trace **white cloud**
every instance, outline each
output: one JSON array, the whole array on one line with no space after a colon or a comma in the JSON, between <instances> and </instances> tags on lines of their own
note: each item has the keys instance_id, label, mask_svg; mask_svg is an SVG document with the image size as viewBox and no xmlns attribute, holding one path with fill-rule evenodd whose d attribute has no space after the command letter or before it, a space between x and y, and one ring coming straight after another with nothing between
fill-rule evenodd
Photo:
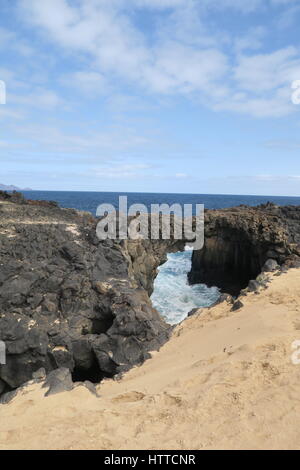
<instances>
[{"instance_id":1,"label":"white cloud","mask_svg":"<svg viewBox=\"0 0 300 470\"><path fill-rule=\"evenodd\" d=\"M240 53L246 50L253 50L260 49L263 44L263 40L267 33L266 27L258 26L253 28L252 28L242 36L235 38L234 42L234 46L237 53Z\"/></svg>"},{"instance_id":2,"label":"white cloud","mask_svg":"<svg viewBox=\"0 0 300 470\"><path fill-rule=\"evenodd\" d=\"M2 81L3 79L6 83L7 86L8 84L8 83L15 79L15 73L11 70L7 69L9 68L0 67L0 76Z\"/></svg>"},{"instance_id":3,"label":"white cloud","mask_svg":"<svg viewBox=\"0 0 300 470\"><path fill-rule=\"evenodd\" d=\"M6 106L1 106L0 109L0 120L6 119L21 120L25 118L24 113L18 110L16 110L9 108Z\"/></svg>"},{"instance_id":4,"label":"white cloud","mask_svg":"<svg viewBox=\"0 0 300 470\"><path fill-rule=\"evenodd\" d=\"M11 40L15 38L15 34L8 30L2 27L0 27L0 46L4 48Z\"/></svg>"},{"instance_id":5,"label":"white cloud","mask_svg":"<svg viewBox=\"0 0 300 470\"><path fill-rule=\"evenodd\" d=\"M288 93L291 81L300 77L300 54L296 47L290 46L265 54L252 54L251 50L260 49L266 30L262 27L253 28L239 37L231 37L226 33L206 26L205 17L208 10L234 9L246 14L265 7L263 0L222 0L203 0L199 3L192 0L134 0L130 2L123 0L80 0L71 3L66 0L20 0L20 13L30 25L34 25L46 37L65 49L66 52L84 54L89 66L83 71L70 74L71 84L80 88L83 92L96 93L106 92L115 78L148 93L165 94L185 94L215 110L227 110L245 113L260 117L281 116L296 111L291 105ZM138 8L168 9L150 43L145 35L132 20L131 12ZM279 0L270 0L272 5L283 5L290 2Z\"/></svg>"},{"instance_id":6,"label":"white cloud","mask_svg":"<svg viewBox=\"0 0 300 470\"><path fill-rule=\"evenodd\" d=\"M296 3L300 0L271 0L271 4L272 3L276 5L284 5Z\"/></svg>"},{"instance_id":7,"label":"white cloud","mask_svg":"<svg viewBox=\"0 0 300 470\"><path fill-rule=\"evenodd\" d=\"M64 0L45 1L33 0L20 2L30 21L48 33L53 40L72 50L80 50L92 55L98 66L100 73L116 73L125 79L137 82L155 92L199 91L211 85L215 79L221 79L226 69L226 57L222 52L215 49L209 49L197 50L175 41L157 45L153 47L147 47L144 36L132 25L127 16L118 10L114 10L103 6L103 2L89 1L85 3L81 2L81 8L73 8ZM176 6L182 3L176 1Z\"/></svg>"},{"instance_id":8,"label":"white cloud","mask_svg":"<svg viewBox=\"0 0 300 470\"><path fill-rule=\"evenodd\" d=\"M291 46L284 49L279 50L269 54L262 54L250 56L242 56L234 70L234 76L240 88L249 91L268 91L273 90L283 85L291 84L293 80L295 80L300 77L300 58L299 51L294 47Z\"/></svg>"},{"instance_id":9,"label":"white cloud","mask_svg":"<svg viewBox=\"0 0 300 470\"><path fill-rule=\"evenodd\" d=\"M56 122L52 125L43 123L38 124L22 123L21 127L18 123L12 128L14 132L15 141L22 141L24 150L25 151L33 149L39 153L38 160L43 153L53 153L62 154L64 158L76 155L82 155L83 161L106 158L113 154L121 154L141 148L145 145L150 146L151 142L150 138L145 133L139 133L137 129L131 128L126 124L118 126L109 125L104 127L99 124L96 128L88 123L79 125L76 133L66 129L63 122ZM15 147L15 143L13 140L10 144L11 149Z\"/></svg>"},{"instance_id":10,"label":"white cloud","mask_svg":"<svg viewBox=\"0 0 300 470\"><path fill-rule=\"evenodd\" d=\"M93 96L106 93L109 91L109 85L105 77L100 73L92 71L87 70L85 71L79 71L71 73L63 76L60 80L62 84L68 87L72 87L77 89L83 93L89 96Z\"/></svg>"},{"instance_id":11,"label":"white cloud","mask_svg":"<svg viewBox=\"0 0 300 470\"><path fill-rule=\"evenodd\" d=\"M111 166L106 165L101 167L94 168L92 174L97 177L113 179L122 179L124 178L129 179L138 178L142 178L148 174L144 171L153 168L146 164L141 164L115 164Z\"/></svg>"},{"instance_id":12,"label":"white cloud","mask_svg":"<svg viewBox=\"0 0 300 470\"><path fill-rule=\"evenodd\" d=\"M257 96L253 96L252 94L238 93L232 95L225 100L217 102L214 107L215 110L220 111L234 111L239 113L248 114L258 118L281 117L297 111L297 107L292 105L290 98L290 90L288 89L280 89L274 92L271 97Z\"/></svg>"},{"instance_id":13,"label":"white cloud","mask_svg":"<svg viewBox=\"0 0 300 470\"><path fill-rule=\"evenodd\" d=\"M15 104L21 105L25 105L26 107L39 108L50 110L61 108L61 109L66 106L65 101L55 92L51 90L41 88L37 88L33 89L25 94L16 94L8 93L8 101Z\"/></svg>"},{"instance_id":14,"label":"white cloud","mask_svg":"<svg viewBox=\"0 0 300 470\"><path fill-rule=\"evenodd\" d=\"M212 9L224 10L228 8L239 11L246 14L254 11L261 6L263 0L221 0L223 1L217 0L202 0L201 5L207 8Z\"/></svg>"},{"instance_id":15,"label":"white cloud","mask_svg":"<svg viewBox=\"0 0 300 470\"><path fill-rule=\"evenodd\" d=\"M299 18L300 6L299 4L292 4L291 7L287 8L282 12L278 21L278 25L280 29L287 29L293 27L297 22Z\"/></svg>"},{"instance_id":16,"label":"white cloud","mask_svg":"<svg viewBox=\"0 0 300 470\"><path fill-rule=\"evenodd\" d=\"M175 8L179 6L181 6L187 3L187 0L132 0L132 4L140 8L161 9L171 8ZM121 3L123 2L118 2Z\"/></svg>"},{"instance_id":17,"label":"white cloud","mask_svg":"<svg viewBox=\"0 0 300 470\"><path fill-rule=\"evenodd\" d=\"M175 176L176 179L186 179L190 176L186 173L176 173Z\"/></svg>"},{"instance_id":18,"label":"white cloud","mask_svg":"<svg viewBox=\"0 0 300 470\"><path fill-rule=\"evenodd\" d=\"M270 175L266 174L264 175L258 175L253 178L257 180L257 181L268 182L275 182L281 183L279 182L298 181L300 178L300 176L296 175Z\"/></svg>"},{"instance_id":19,"label":"white cloud","mask_svg":"<svg viewBox=\"0 0 300 470\"><path fill-rule=\"evenodd\" d=\"M216 81L220 80L228 69L227 60L226 56L217 50L213 49L196 50L190 47L173 42L170 42L161 47L158 53L153 66L146 66L144 72L144 80L153 91L164 93L180 92L185 93L200 91L207 92L213 89Z\"/></svg>"},{"instance_id":20,"label":"white cloud","mask_svg":"<svg viewBox=\"0 0 300 470\"><path fill-rule=\"evenodd\" d=\"M281 150L298 151L300 148L300 141L288 140L272 140L274 141L269 141L265 142L265 146L268 148L283 151Z\"/></svg>"},{"instance_id":21,"label":"white cloud","mask_svg":"<svg viewBox=\"0 0 300 470\"><path fill-rule=\"evenodd\" d=\"M291 98L291 83L300 76L300 59L299 50L292 46L269 53L261 54L239 54L237 58L237 63L232 69L233 84L228 95L223 99L216 100L213 106L215 110L226 110L239 112L262 118L269 117L281 117L298 111L297 107L292 105Z\"/></svg>"},{"instance_id":22,"label":"white cloud","mask_svg":"<svg viewBox=\"0 0 300 470\"><path fill-rule=\"evenodd\" d=\"M37 53L34 47L28 43L28 41L23 38L21 38L14 32L0 26L0 46L3 51L13 50L14 52L26 57L32 56L32 55Z\"/></svg>"}]
</instances>

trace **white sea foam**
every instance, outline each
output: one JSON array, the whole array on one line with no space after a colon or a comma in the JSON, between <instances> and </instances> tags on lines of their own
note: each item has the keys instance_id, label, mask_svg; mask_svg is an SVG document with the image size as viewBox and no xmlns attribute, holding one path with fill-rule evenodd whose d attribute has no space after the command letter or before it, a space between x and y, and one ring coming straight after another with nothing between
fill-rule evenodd
<instances>
[{"instance_id":1,"label":"white sea foam","mask_svg":"<svg viewBox=\"0 0 300 470\"><path fill-rule=\"evenodd\" d=\"M168 259L166 263L159 268L159 273L154 283L154 290L151 299L154 307L158 310L168 323L172 324L176 324L183 320L193 308L207 307L213 304L219 297L220 293L217 287L209 288L203 284L189 286L187 279L187 274L191 268L191 262L192 250L187 250L183 252L168 254Z\"/></svg>"}]
</instances>

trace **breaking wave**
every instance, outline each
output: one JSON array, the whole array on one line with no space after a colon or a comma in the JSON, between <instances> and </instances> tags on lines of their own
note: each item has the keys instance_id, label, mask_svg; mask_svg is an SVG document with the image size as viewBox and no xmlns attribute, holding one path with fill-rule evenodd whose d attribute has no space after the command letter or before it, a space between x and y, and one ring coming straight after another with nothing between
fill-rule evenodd
<instances>
[{"instance_id":1,"label":"breaking wave","mask_svg":"<svg viewBox=\"0 0 300 470\"><path fill-rule=\"evenodd\" d=\"M216 287L208 287L204 284L198 284L192 286L188 284L187 275L191 268L191 264L192 250L185 250L187 251L168 254L168 261L159 268L159 273L154 282L154 290L151 298L153 306L157 309L169 324L176 324L182 321L193 308L208 307L218 300L221 291Z\"/></svg>"}]
</instances>

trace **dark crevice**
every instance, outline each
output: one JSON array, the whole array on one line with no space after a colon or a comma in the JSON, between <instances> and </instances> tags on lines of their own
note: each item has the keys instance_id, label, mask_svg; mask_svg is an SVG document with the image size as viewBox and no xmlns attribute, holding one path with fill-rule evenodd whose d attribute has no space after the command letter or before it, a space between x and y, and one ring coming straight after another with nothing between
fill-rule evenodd
<instances>
[{"instance_id":1,"label":"dark crevice","mask_svg":"<svg viewBox=\"0 0 300 470\"><path fill-rule=\"evenodd\" d=\"M233 236L231 239L227 237L221 238L215 238L207 239L204 247L202 250L194 252L192 258L192 269L188 276L190 284L204 283L209 286L216 286L220 288L222 292L225 292L235 296L239 295L240 291L248 286L249 281L255 279L261 273L263 265L267 259L266 250L261 246L254 246L249 242L237 240Z\"/></svg>"},{"instance_id":2,"label":"dark crevice","mask_svg":"<svg viewBox=\"0 0 300 470\"><path fill-rule=\"evenodd\" d=\"M101 319L92 319L92 324L91 333L94 334L99 334L106 333L111 327L113 325L114 317L112 316L108 317Z\"/></svg>"},{"instance_id":3,"label":"dark crevice","mask_svg":"<svg viewBox=\"0 0 300 470\"><path fill-rule=\"evenodd\" d=\"M76 366L75 367L72 373L72 378L73 382L80 382L89 381L95 384L100 383L103 379L105 376L101 370L100 369L97 361L95 357L92 363L92 365L88 368L84 368Z\"/></svg>"}]
</instances>

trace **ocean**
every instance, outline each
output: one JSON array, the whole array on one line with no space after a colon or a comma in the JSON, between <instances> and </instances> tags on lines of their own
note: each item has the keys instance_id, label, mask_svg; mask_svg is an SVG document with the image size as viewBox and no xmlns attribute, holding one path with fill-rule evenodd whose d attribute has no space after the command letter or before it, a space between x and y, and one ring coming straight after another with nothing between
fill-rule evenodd
<instances>
[{"instance_id":1,"label":"ocean","mask_svg":"<svg viewBox=\"0 0 300 470\"><path fill-rule=\"evenodd\" d=\"M236 206L242 204L253 206L265 203L269 201L279 205L300 205L300 197L256 196L228 195L213 195L146 193L79 192L57 191L22 191L27 198L37 200L49 200L56 201L61 207L77 209L90 212L95 216L98 205L103 203L112 204L117 210L120 196L128 196L128 206L132 204L144 204L150 212L150 204L192 204L194 209L197 204L203 204L208 209L217 209ZM219 290L215 287L210 288L203 284L190 286L187 281L187 274L191 267L191 251L187 250L185 252L169 254L167 262L159 268L159 272L154 284L154 289L151 299L153 305L169 324L176 324L182 321L192 309L211 306L217 300L220 294Z\"/></svg>"},{"instance_id":2,"label":"ocean","mask_svg":"<svg viewBox=\"0 0 300 470\"><path fill-rule=\"evenodd\" d=\"M128 197L128 206L135 203L144 204L150 210L151 204L158 204L165 203L171 205L175 203L186 204L204 204L205 208L210 209L217 209L236 206L242 204L253 206L265 203L269 201L281 205L300 205L300 197L257 196L226 195L184 194L145 193L126 193L104 192L46 191L23 191L24 195L29 199L52 200L58 202L61 207L72 208L80 210L88 211L95 215L98 205L104 203L108 203L118 207L119 196L124 195Z\"/></svg>"}]
</instances>

